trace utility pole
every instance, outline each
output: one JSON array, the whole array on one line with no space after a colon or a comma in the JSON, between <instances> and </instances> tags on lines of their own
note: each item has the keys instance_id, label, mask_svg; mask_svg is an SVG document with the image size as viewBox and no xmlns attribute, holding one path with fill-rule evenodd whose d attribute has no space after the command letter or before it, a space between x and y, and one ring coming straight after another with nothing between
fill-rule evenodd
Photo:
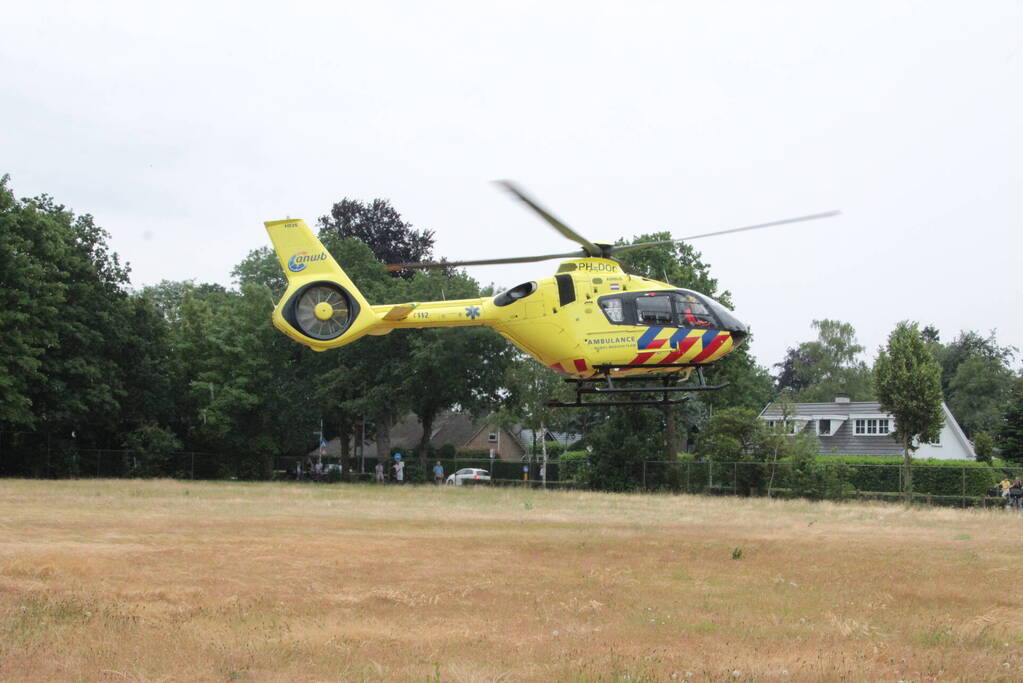
<instances>
[{"instance_id":1,"label":"utility pole","mask_svg":"<svg viewBox=\"0 0 1023 683\"><path fill-rule=\"evenodd\" d=\"M324 454L325 448L325 443L323 435L323 421L321 417L319 428L320 426L319 431L313 432L313 434L318 436L318 463L322 464L322 459Z\"/></svg>"},{"instance_id":2,"label":"utility pole","mask_svg":"<svg viewBox=\"0 0 1023 683\"><path fill-rule=\"evenodd\" d=\"M542 420L540 426L541 428L541 438L542 460L541 471L540 469L541 477L542 487L546 489L547 477L548 456L546 444L546 428Z\"/></svg>"},{"instance_id":3,"label":"utility pole","mask_svg":"<svg viewBox=\"0 0 1023 683\"><path fill-rule=\"evenodd\" d=\"M366 418L364 414L361 421L361 438L358 449L359 449L360 463L360 474L364 474L364 467L365 461L364 454Z\"/></svg>"}]
</instances>

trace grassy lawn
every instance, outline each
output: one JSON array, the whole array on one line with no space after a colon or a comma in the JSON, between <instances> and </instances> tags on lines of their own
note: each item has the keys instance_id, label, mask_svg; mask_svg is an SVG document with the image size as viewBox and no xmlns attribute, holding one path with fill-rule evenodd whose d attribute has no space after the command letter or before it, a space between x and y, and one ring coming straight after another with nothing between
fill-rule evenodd
<instances>
[{"instance_id":1,"label":"grassy lawn","mask_svg":"<svg viewBox=\"0 0 1023 683\"><path fill-rule=\"evenodd\" d=\"M955 680L1021 680L1023 673L1023 517L1005 512L769 500L456 488L151 481L32 481L0 480L0 680L519 680Z\"/></svg>"}]
</instances>

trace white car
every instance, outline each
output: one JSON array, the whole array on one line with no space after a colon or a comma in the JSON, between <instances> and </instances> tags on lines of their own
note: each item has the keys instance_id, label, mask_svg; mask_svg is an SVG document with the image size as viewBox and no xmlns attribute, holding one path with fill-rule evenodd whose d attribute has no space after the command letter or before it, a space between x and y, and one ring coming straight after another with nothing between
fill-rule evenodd
<instances>
[{"instance_id":1,"label":"white car","mask_svg":"<svg viewBox=\"0 0 1023 683\"><path fill-rule=\"evenodd\" d=\"M446 480L446 485L472 485L486 482L490 482L491 478L488 470L473 468L463 468L448 476Z\"/></svg>"}]
</instances>

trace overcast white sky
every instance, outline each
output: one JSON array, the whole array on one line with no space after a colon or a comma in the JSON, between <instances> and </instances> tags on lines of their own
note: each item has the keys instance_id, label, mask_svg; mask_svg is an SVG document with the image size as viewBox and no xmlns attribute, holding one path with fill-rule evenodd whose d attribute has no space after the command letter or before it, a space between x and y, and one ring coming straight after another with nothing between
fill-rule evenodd
<instances>
[{"instance_id":1,"label":"overcast white sky","mask_svg":"<svg viewBox=\"0 0 1023 683\"><path fill-rule=\"evenodd\" d=\"M666 229L678 236L832 209L843 210L841 218L695 242L756 336L753 350L763 365L777 363L788 347L812 338L811 319L829 317L853 323L870 359L901 318L937 325L946 341L962 329L997 330L1000 342L1022 347L1023 13L1022 2L569 2L390 2L256 3L36 2L5 2L0 32L0 165L20 197L46 192L78 212L91 212L112 235L112 247L130 262L135 286L176 278L229 283L229 271L250 249L269 244L261 221L288 216L314 221L339 199L386 197L415 227L436 230L436 255L457 259L568 251L571 245L489 181L513 178L576 230L597 241ZM507 286L553 273L554 263L470 270L481 281Z\"/></svg>"}]
</instances>

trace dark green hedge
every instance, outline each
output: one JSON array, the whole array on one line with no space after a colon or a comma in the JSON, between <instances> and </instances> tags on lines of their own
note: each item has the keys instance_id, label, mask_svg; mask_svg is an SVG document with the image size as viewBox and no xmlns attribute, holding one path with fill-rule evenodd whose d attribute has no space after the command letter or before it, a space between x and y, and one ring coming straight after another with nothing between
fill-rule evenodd
<instances>
[{"instance_id":1,"label":"dark green hedge","mask_svg":"<svg viewBox=\"0 0 1023 683\"><path fill-rule=\"evenodd\" d=\"M965 495L970 496L983 496L1003 477L1002 472L984 463L955 460L919 460L913 459L913 489L916 493L947 496ZM857 491L872 492L900 492L900 474L903 458L895 457L821 455L818 462L846 465L848 469L848 481Z\"/></svg>"}]
</instances>

